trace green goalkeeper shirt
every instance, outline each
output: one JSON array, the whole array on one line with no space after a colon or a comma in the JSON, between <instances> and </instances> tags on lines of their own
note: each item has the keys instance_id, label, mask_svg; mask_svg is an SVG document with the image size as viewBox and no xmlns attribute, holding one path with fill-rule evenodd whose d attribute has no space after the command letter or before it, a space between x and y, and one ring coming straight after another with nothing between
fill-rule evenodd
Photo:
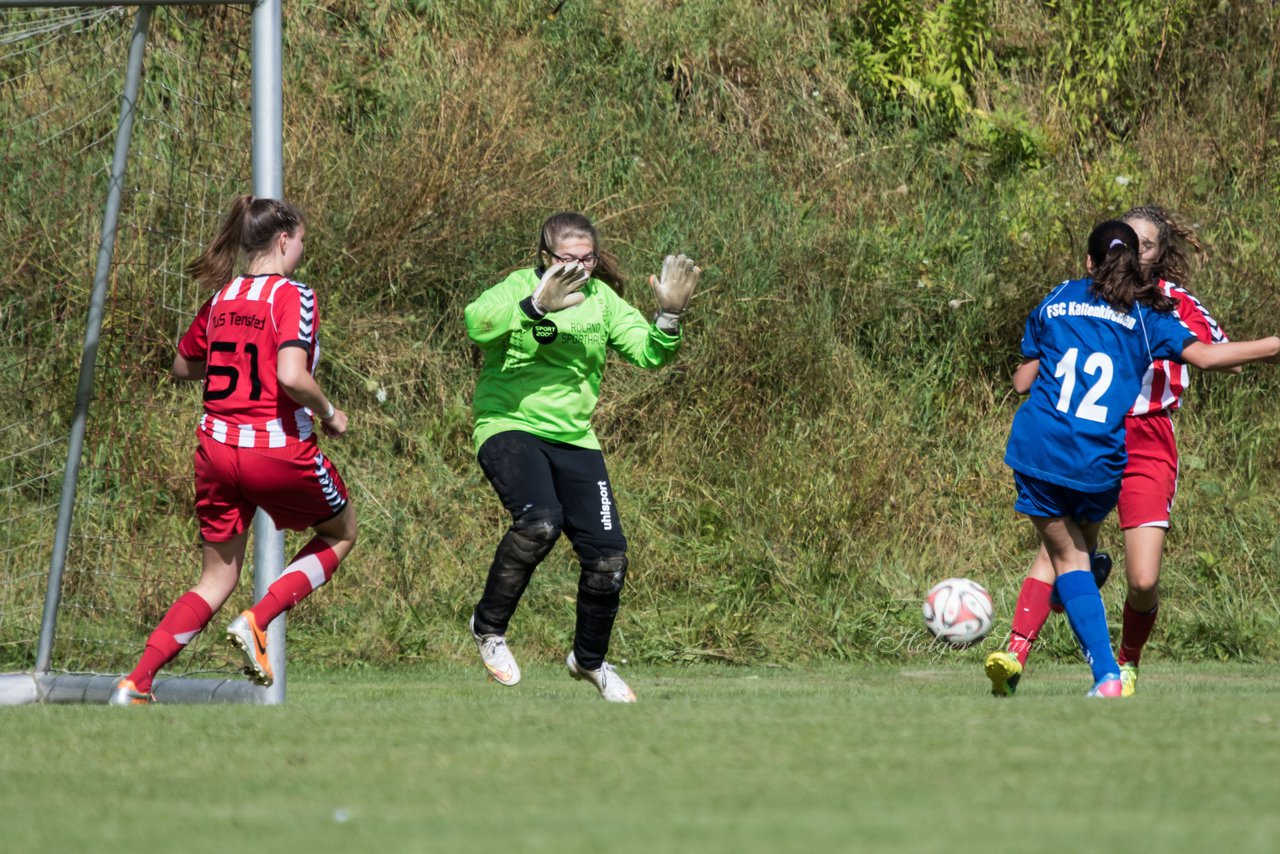
<instances>
[{"instance_id":1,"label":"green goalkeeper shirt","mask_svg":"<svg viewBox=\"0 0 1280 854\"><path fill-rule=\"evenodd\" d=\"M590 279L581 290L585 297L583 304L535 318L529 300L540 279L534 269L521 269L484 292L464 309L468 335L483 351L484 361L474 394L474 440L476 451L492 435L511 430L523 431L550 440L598 450L600 446L589 421L597 403L608 348L612 348L630 363L647 368L661 367L675 358L682 336L664 333L600 279Z\"/></svg>"}]
</instances>

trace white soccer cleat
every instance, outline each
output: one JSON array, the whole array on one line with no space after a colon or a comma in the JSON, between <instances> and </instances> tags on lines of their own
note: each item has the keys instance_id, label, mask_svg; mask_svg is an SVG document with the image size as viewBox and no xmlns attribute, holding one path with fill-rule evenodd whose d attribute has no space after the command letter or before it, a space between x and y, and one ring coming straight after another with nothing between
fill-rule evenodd
<instances>
[{"instance_id":1,"label":"white soccer cleat","mask_svg":"<svg viewBox=\"0 0 1280 854\"><path fill-rule=\"evenodd\" d=\"M476 633L474 615L469 620L470 631L477 645L484 666L494 680L500 684L508 687L516 685L521 680L521 671L510 650L503 635L489 634L483 635Z\"/></svg>"},{"instance_id":2,"label":"white soccer cleat","mask_svg":"<svg viewBox=\"0 0 1280 854\"><path fill-rule=\"evenodd\" d=\"M636 695L617 673L613 666L605 661L598 670L587 670L578 664L575 654L571 651L566 659L566 666L574 679L590 681L597 689L604 700L617 703L633 703L637 701Z\"/></svg>"},{"instance_id":3,"label":"white soccer cleat","mask_svg":"<svg viewBox=\"0 0 1280 854\"><path fill-rule=\"evenodd\" d=\"M227 639L242 653L244 661L243 672L252 681L261 686L268 687L272 685L274 680L272 669L268 657L266 632L258 626L251 610L245 610L230 623L226 631Z\"/></svg>"}]
</instances>

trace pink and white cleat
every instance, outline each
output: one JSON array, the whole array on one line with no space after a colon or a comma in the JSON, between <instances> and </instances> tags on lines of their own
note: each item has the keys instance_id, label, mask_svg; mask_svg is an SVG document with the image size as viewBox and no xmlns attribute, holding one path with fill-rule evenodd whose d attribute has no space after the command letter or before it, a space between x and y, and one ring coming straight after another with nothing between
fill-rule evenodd
<instances>
[{"instance_id":1,"label":"pink and white cleat","mask_svg":"<svg viewBox=\"0 0 1280 854\"><path fill-rule=\"evenodd\" d=\"M1092 689L1087 693L1085 697L1119 698L1123 697L1123 682L1120 675L1116 673L1108 673L1094 685Z\"/></svg>"}]
</instances>

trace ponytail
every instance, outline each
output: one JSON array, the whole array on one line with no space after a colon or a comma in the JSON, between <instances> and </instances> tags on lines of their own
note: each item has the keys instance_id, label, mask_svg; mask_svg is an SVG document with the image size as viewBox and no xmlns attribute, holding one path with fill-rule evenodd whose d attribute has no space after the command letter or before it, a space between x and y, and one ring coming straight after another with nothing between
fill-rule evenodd
<instances>
[{"instance_id":1,"label":"ponytail","mask_svg":"<svg viewBox=\"0 0 1280 854\"><path fill-rule=\"evenodd\" d=\"M204 287L217 288L231 280L239 254L242 250L250 258L268 249L272 241L282 232L293 235L303 223L302 213L288 202L272 199L260 199L248 194L243 194L234 198L219 230L212 242L194 259L185 268L186 273Z\"/></svg>"},{"instance_id":2,"label":"ponytail","mask_svg":"<svg viewBox=\"0 0 1280 854\"><path fill-rule=\"evenodd\" d=\"M240 250L240 238L244 216L254 199L250 194L236 196L214 240L193 260L186 265L185 272L202 287L215 288L227 283L231 279L234 266Z\"/></svg>"},{"instance_id":3,"label":"ponytail","mask_svg":"<svg viewBox=\"0 0 1280 854\"><path fill-rule=\"evenodd\" d=\"M1088 251L1093 266L1091 292L1118 311L1128 313L1136 303L1145 304L1155 311L1170 312L1178 305L1175 300L1162 292L1157 282L1143 275L1139 259L1137 235L1129 225L1120 221L1112 220L1097 225L1089 236Z\"/></svg>"}]
</instances>

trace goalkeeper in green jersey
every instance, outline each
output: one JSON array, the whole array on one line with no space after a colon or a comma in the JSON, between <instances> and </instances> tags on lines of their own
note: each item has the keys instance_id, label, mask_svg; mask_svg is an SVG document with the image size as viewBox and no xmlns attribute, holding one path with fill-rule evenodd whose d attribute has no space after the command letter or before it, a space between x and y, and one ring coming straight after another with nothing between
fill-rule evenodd
<instances>
[{"instance_id":1,"label":"goalkeeper in green jersey","mask_svg":"<svg viewBox=\"0 0 1280 854\"><path fill-rule=\"evenodd\" d=\"M565 663L573 677L590 681L609 702L635 702L635 695L605 659L627 568L626 544L600 446L591 425L609 348L634 365L655 369L673 360L681 344L680 319L697 284L701 270L683 255L667 256L660 275L649 278L659 308L652 322L620 296L622 280L615 257L600 249L594 225L580 213L559 213L544 221L538 241L536 267L517 270L479 296L464 310L468 334L485 356L474 396L474 438L479 464L513 520L497 548L470 626L486 669L499 684L512 686L520 682L520 670L506 643L506 630L533 572L563 531L572 544L581 564L574 643Z\"/></svg>"}]
</instances>

